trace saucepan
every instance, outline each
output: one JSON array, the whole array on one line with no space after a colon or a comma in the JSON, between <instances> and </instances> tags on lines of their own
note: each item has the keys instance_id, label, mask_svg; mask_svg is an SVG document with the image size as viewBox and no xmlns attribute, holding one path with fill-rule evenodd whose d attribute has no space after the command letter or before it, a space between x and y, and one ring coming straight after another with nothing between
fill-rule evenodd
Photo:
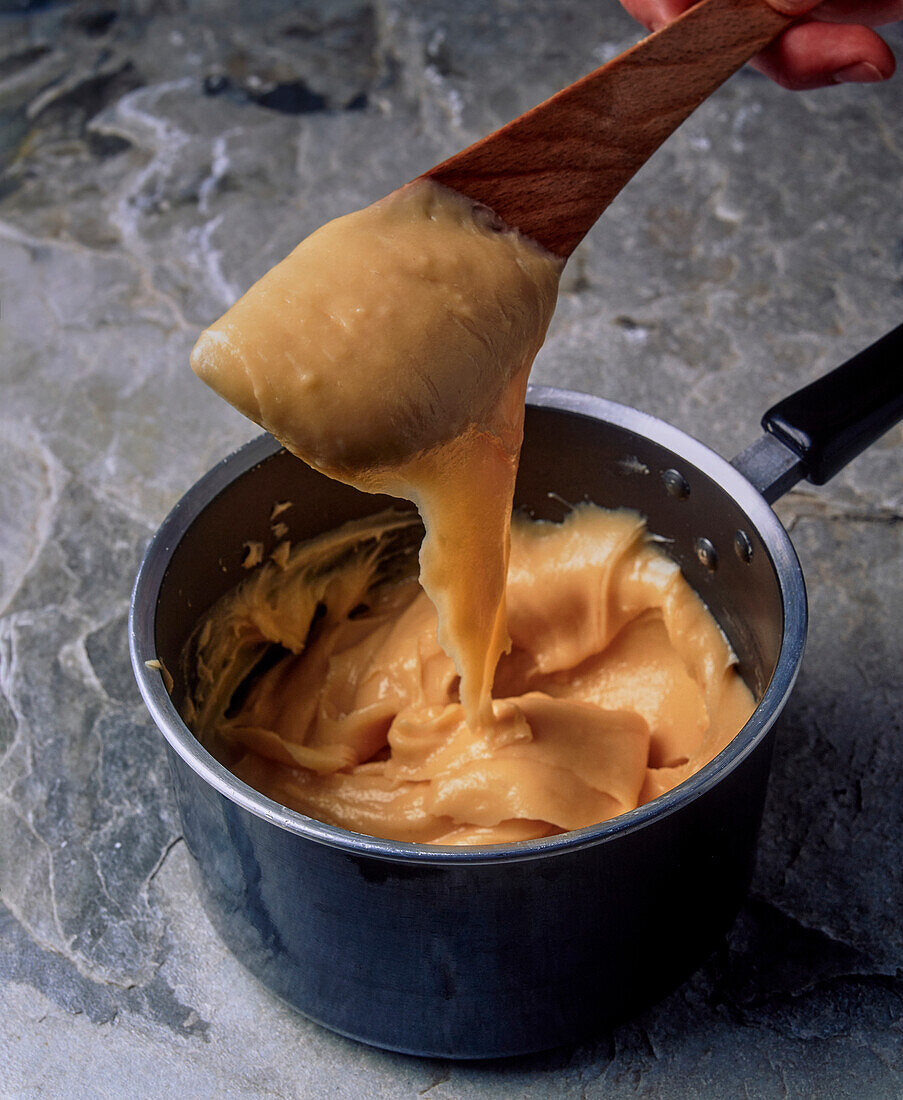
<instances>
[{"instance_id":1,"label":"saucepan","mask_svg":"<svg viewBox=\"0 0 903 1100\"><path fill-rule=\"evenodd\" d=\"M313 1020L348 1036L395 1051L451 1058L483 1058L519 1054L569 1043L624 1019L669 992L701 964L730 926L748 887L771 757L772 731L798 674L806 635L806 592L797 554L769 504L804 476L820 484L903 416L903 325L854 359L772 409L763 419L766 435L730 463L678 429L641 412L590 396L541 387L530 390L515 505L540 518L561 519L567 504L582 501L640 509L712 611L738 655L740 670L758 700L755 713L726 749L693 777L654 801L605 823L545 839L506 845L458 848L396 842L355 834L288 810L243 784L202 748L178 714L186 686L179 655L200 614L241 579L244 542L273 543L269 520L274 501L294 501L283 517L293 543L387 506L387 498L365 495L313 472L265 435L218 464L178 502L149 545L135 585L130 615L130 643L135 675L148 708L166 741L184 836L195 861L200 892L210 919L238 958L273 991ZM159 659L176 679L170 692L150 661Z\"/></svg>"}]
</instances>

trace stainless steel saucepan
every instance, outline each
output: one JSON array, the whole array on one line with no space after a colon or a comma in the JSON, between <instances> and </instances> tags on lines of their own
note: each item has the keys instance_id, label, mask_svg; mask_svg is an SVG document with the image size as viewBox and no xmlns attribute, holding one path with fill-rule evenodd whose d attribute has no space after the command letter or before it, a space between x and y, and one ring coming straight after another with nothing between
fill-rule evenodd
<instances>
[{"instance_id":1,"label":"stainless steel saucepan","mask_svg":"<svg viewBox=\"0 0 903 1100\"><path fill-rule=\"evenodd\" d=\"M769 504L804 476L820 484L903 416L903 325L856 358L774 408L763 419L768 433L731 463L660 419L597 398L540 387L531 390L515 504L541 518L560 519L567 501L640 509L728 635L759 705L745 727L716 759L673 791L612 821L558 836L510 845L452 848L380 840L329 826L282 807L240 782L203 749L179 717L180 651L201 613L242 578L243 542L269 543L272 503L290 498L295 506L283 516L293 543L387 506L387 499L364 495L313 472L263 436L221 462L186 494L161 526L147 550L133 593L130 626L131 659L143 698L167 742L185 839L196 861L200 892L213 924L242 962L277 994L323 1025L368 1043L404 1052L455 1058L508 1056L571 1042L650 1004L692 973L730 926L748 886L770 762L771 732L798 674L806 635L806 594L798 557ZM158 657L177 678L171 696L147 661Z\"/></svg>"}]
</instances>

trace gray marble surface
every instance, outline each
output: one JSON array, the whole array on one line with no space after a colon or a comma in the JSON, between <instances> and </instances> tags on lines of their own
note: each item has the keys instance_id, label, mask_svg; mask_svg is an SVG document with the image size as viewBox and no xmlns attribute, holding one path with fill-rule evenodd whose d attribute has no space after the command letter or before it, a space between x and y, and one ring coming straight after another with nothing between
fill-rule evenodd
<instances>
[{"instance_id":1,"label":"gray marble surface","mask_svg":"<svg viewBox=\"0 0 903 1100\"><path fill-rule=\"evenodd\" d=\"M146 539L174 501L213 461L256 432L194 379L186 360L197 331L320 222L380 195L629 45L639 32L612 0L375 0L286 3L275 0L130 0L65 4L0 1L0 645L0 1095L7 1097L653 1097L896 1097L903 1094L903 433L895 429L825 489L801 488L780 504L809 580L813 624L803 673L781 727L752 893L728 939L688 983L636 1020L586 1045L504 1063L464 1065L387 1055L329 1034L276 1002L220 945L197 902L170 794L161 741L139 700L128 665L125 626L130 586ZM664 416L730 455L752 440L765 405L869 343L903 318L903 81L792 95L745 71L707 102L616 201L568 266L557 316L533 379L606 395Z\"/></svg>"}]
</instances>

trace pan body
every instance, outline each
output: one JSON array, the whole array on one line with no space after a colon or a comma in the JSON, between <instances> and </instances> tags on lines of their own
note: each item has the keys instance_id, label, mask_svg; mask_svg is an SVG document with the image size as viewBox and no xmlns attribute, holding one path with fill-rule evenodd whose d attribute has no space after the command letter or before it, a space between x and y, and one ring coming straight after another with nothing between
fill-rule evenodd
<instances>
[{"instance_id":1,"label":"pan body","mask_svg":"<svg viewBox=\"0 0 903 1100\"><path fill-rule=\"evenodd\" d=\"M707 448L661 421L599 399L547 389L532 389L515 504L540 518L561 519L570 505L584 500L641 511L720 623L760 704L748 724L715 760L672 792L611 822L539 841L464 849L408 844L365 837L310 820L272 802L238 781L197 743L147 661L157 656L176 675L181 650L200 614L241 579L244 541L271 543L270 514L274 501L294 502L283 516L293 543L386 506L388 499L369 496L317 475L264 436L228 458L197 484L166 519L147 551L133 594L130 637L136 676L151 713L167 741L184 836L196 862L200 892L211 921L240 960L275 992L315 1021L364 1042L407 1053L454 1058L485 1058L525 1053L576 1040L650 1005L694 971L729 927L748 887L770 763L771 731L796 677L805 637L806 607L802 575L790 542L770 508L737 471ZM185 689L176 676L175 702Z\"/></svg>"}]
</instances>

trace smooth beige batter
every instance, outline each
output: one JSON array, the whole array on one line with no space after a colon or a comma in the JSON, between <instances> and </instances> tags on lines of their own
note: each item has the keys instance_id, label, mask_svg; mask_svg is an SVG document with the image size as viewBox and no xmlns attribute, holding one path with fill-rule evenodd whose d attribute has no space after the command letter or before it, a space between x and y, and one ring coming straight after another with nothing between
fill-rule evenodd
<instances>
[{"instance_id":1,"label":"smooth beige batter","mask_svg":"<svg viewBox=\"0 0 903 1100\"><path fill-rule=\"evenodd\" d=\"M414 500L427 530L420 551L420 578L384 580L406 557L412 522L404 517L353 525L291 552L286 542L204 621L188 647L188 681L197 685L184 713L199 737L244 780L276 800L322 820L381 837L443 843L503 842L540 836L608 819L671 787L713 756L740 729L754 706L719 629L670 561L649 545L637 515L580 508L562 525L516 526L512 552L509 527L529 370L553 312L562 262L511 230L501 229L470 201L429 181L416 181L373 206L323 226L263 278L198 340L191 363L200 377L309 464L358 487Z\"/></svg>"},{"instance_id":2,"label":"smooth beige batter","mask_svg":"<svg viewBox=\"0 0 903 1100\"><path fill-rule=\"evenodd\" d=\"M500 230L470 200L429 181L421 179L365 209L330 222L304 241L201 336L192 354L192 367L204 381L312 466L363 489L405 497L416 502L427 531L421 554L421 582L439 610L440 638L461 674L461 697L473 724L491 722L490 689L494 668L507 643L503 602L511 505L522 431L527 376L554 310L562 262L512 230Z\"/></svg>"},{"instance_id":3,"label":"smooth beige batter","mask_svg":"<svg viewBox=\"0 0 903 1100\"><path fill-rule=\"evenodd\" d=\"M436 642L436 611L412 575L411 518L395 512L347 526L294 549L284 569L271 562L260 567L210 611L186 652L188 680L197 684L185 714L201 741L242 779L285 806L354 831L402 840L453 844L506 842L543 836L604 821L672 788L719 752L750 716L755 702L733 667L732 653L718 627L675 565L650 540L638 515L578 506L561 525L514 520L507 597L511 650L501 658L495 680L494 723L476 731L465 722L454 664ZM275 643L287 650L275 664L260 666Z\"/></svg>"}]
</instances>

